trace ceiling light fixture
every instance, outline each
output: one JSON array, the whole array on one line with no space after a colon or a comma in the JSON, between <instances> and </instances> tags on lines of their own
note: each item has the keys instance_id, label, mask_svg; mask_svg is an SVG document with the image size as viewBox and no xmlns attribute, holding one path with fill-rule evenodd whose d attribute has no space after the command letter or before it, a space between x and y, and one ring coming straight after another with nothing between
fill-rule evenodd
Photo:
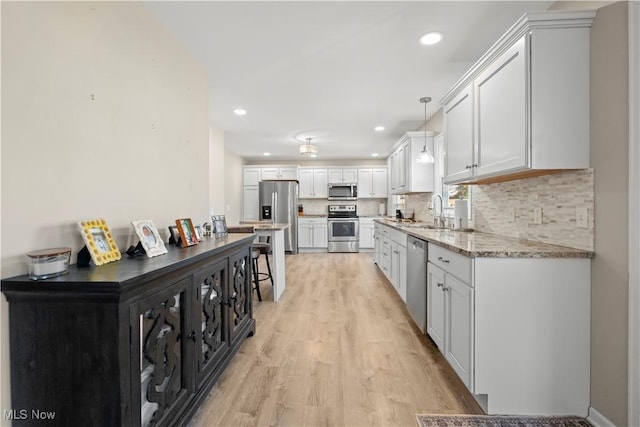
<instances>
[{"instance_id":1,"label":"ceiling light fixture","mask_svg":"<svg viewBox=\"0 0 640 427\"><path fill-rule=\"evenodd\" d=\"M247 111L243 109L239 108L233 110L234 114L242 116L247 114Z\"/></svg>"},{"instance_id":2,"label":"ceiling light fixture","mask_svg":"<svg viewBox=\"0 0 640 427\"><path fill-rule=\"evenodd\" d=\"M372 153L371 156L373 157L377 157L380 155L377 153Z\"/></svg>"},{"instance_id":3,"label":"ceiling light fixture","mask_svg":"<svg viewBox=\"0 0 640 427\"><path fill-rule=\"evenodd\" d=\"M425 118L424 129L424 145L423 149L419 154L417 158L417 163L424 163L422 164L430 163L434 163L435 161L433 154L428 150L427 145L427 103L431 102L431 97L424 97L419 99L420 103L424 103L425 107L424 118Z\"/></svg>"},{"instance_id":4,"label":"ceiling light fixture","mask_svg":"<svg viewBox=\"0 0 640 427\"><path fill-rule=\"evenodd\" d=\"M317 157L318 149L316 146L311 144L311 142L312 138L305 138L306 142L306 144L304 144L300 145L299 150L300 154L305 155L307 155L311 157Z\"/></svg>"},{"instance_id":5,"label":"ceiling light fixture","mask_svg":"<svg viewBox=\"0 0 640 427\"><path fill-rule=\"evenodd\" d=\"M443 34L439 32L429 32L420 37L420 43L424 45L433 45L438 43L442 40L443 36Z\"/></svg>"},{"instance_id":6,"label":"ceiling light fixture","mask_svg":"<svg viewBox=\"0 0 640 427\"><path fill-rule=\"evenodd\" d=\"M378 132L385 130L383 129L385 129L384 126L377 126L373 129Z\"/></svg>"},{"instance_id":7,"label":"ceiling light fixture","mask_svg":"<svg viewBox=\"0 0 640 427\"><path fill-rule=\"evenodd\" d=\"M265 156L269 156L272 154L268 152L264 152L263 155Z\"/></svg>"}]
</instances>

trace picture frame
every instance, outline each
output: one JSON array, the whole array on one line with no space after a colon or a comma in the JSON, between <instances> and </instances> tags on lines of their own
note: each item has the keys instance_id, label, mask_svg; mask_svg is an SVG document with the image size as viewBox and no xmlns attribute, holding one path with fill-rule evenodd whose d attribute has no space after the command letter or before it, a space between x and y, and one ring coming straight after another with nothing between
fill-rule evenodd
<instances>
[{"instance_id":1,"label":"picture frame","mask_svg":"<svg viewBox=\"0 0 640 427\"><path fill-rule=\"evenodd\" d=\"M170 225L169 227L168 225L169 233L170 237L169 242L175 244L176 246L180 246L180 236L177 225Z\"/></svg>"},{"instance_id":2,"label":"picture frame","mask_svg":"<svg viewBox=\"0 0 640 427\"><path fill-rule=\"evenodd\" d=\"M194 245L198 244L198 240L196 234L191 218L183 218L181 219L176 219L176 223L182 242L182 246L185 247Z\"/></svg>"},{"instance_id":3,"label":"picture frame","mask_svg":"<svg viewBox=\"0 0 640 427\"><path fill-rule=\"evenodd\" d=\"M199 225L195 225L194 228L197 240L199 241L203 241L204 237L204 235L202 227Z\"/></svg>"},{"instance_id":4,"label":"picture frame","mask_svg":"<svg viewBox=\"0 0 640 427\"><path fill-rule=\"evenodd\" d=\"M149 258L165 254L168 252L160 235L152 220L136 220L131 223L139 239L141 244Z\"/></svg>"},{"instance_id":5,"label":"picture frame","mask_svg":"<svg viewBox=\"0 0 640 427\"><path fill-rule=\"evenodd\" d=\"M122 256L114 241L113 236L104 218L97 218L82 220L77 223L80 233L93 262L97 266L120 260Z\"/></svg>"},{"instance_id":6,"label":"picture frame","mask_svg":"<svg viewBox=\"0 0 640 427\"><path fill-rule=\"evenodd\" d=\"M217 236L223 236L228 234L228 228L226 222L225 215L212 215L212 232Z\"/></svg>"}]
</instances>

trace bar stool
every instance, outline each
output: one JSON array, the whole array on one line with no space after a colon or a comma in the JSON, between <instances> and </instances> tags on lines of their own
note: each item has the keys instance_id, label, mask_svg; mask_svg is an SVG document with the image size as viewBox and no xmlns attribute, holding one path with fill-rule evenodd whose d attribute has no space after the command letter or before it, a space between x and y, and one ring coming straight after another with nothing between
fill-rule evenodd
<instances>
[{"instance_id":1,"label":"bar stool","mask_svg":"<svg viewBox=\"0 0 640 427\"><path fill-rule=\"evenodd\" d=\"M272 286L274 285L273 278L270 266L269 258L269 254L271 251L271 246L268 240L269 238L267 237L267 242L257 242L252 245L252 249L258 250L260 254L264 254L268 273L259 273L257 265L259 257L255 261L255 271L258 272L258 281L270 280ZM258 284L255 285L258 286Z\"/></svg>"},{"instance_id":2,"label":"bar stool","mask_svg":"<svg viewBox=\"0 0 640 427\"><path fill-rule=\"evenodd\" d=\"M265 245L265 243L253 243L251 249L251 258L254 286L258 297L258 301L262 302L262 298L259 286L259 282L271 276L271 272L267 254L267 266L269 273L260 273L258 269L258 262L260 254L265 250L268 252L270 251L270 244L266 243L268 249L261 247L261 245ZM228 226L228 233L254 233L255 231L254 226ZM259 278L261 274L267 276L269 276L263 279ZM254 246L258 245L258 247ZM273 286L273 279L272 284Z\"/></svg>"}]
</instances>

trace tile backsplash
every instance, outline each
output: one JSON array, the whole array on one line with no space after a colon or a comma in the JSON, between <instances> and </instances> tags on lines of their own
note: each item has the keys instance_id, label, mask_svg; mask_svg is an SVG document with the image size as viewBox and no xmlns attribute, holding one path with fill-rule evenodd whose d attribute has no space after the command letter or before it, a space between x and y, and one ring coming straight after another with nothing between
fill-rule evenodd
<instances>
[{"instance_id":1,"label":"tile backsplash","mask_svg":"<svg viewBox=\"0 0 640 427\"><path fill-rule=\"evenodd\" d=\"M357 208L357 212L359 216L371 216L378 215L380 203L384 203L385 209L386 210L387 198L382 199L362 199L352 202L347 201L343 202L334 201L330 201L326 199L299 199L299 204L302 204L304 209L304 213L308 215L327 215L328 211L328 205L343 205L356 204Z\"/></svg>"},{"instance_id":2,"label":"tile backsplash","mask_svg":"<svg viewBox=\"0 0 640 427\"><path fill-rule=\"evenodd\" d=\"M594 169L587 169L497 183L472 186L472 220L470 226L479 231L510 237L566 246L587 250L594 250ZM414 209L415 220L433 222L433 211L429 209L432 193L405 195L405 208ZM588 228L576 228L576 211L578 207L588 209ZM536 207L542 208L542 224L534 224L533 212Z\"/></svg>"}]
</instances>

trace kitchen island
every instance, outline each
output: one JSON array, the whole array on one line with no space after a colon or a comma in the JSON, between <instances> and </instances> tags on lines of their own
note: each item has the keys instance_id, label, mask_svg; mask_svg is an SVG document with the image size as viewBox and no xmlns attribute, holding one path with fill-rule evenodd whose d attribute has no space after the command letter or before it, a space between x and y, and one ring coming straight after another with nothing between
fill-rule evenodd
<instances>
[{"instance_id":1,"label":"kitchen island","mask_svg":"<svg viewBox=\"0 0 640 427\"><path fill-rule=\"evenodd\" d=\"M259 221L255 222L245 221L241 221L240 226L250 226L254 228L254 232L259 236L265 236L269 238L269 243L271 244L272 254L271 271L273 279L273 295L274 301L278 301L286 287L285 245L284 236L284 231L291 226L287 223L274 223L270 221Z\"/></svg>"},{"instance_id":2,"label":"kitchen island","mask_svg":"<svg viewBox=\"0 0 640 427\"><path fill-rule=\"evenodd\" d=\"M407 298L417 293L407 291L418 287L426 297L426 318L427 332L456 373L488 414L571 415L587 416L590 400L590 267L594 252L480 233L428 228L427 224L406 223L376 219L376 262L402 296L404 291ZM421 283L402 283L402 277L415 277L405 272L417 267L395 260L403 241L406 248L408 235L426 242L426 278L422 276ZM405 270L404 274L395 272L396 268ZM398 283L393 283L393 278L400 278ZM408 307L415 302L406 300Z\"/></svg>"}]
</instances>

